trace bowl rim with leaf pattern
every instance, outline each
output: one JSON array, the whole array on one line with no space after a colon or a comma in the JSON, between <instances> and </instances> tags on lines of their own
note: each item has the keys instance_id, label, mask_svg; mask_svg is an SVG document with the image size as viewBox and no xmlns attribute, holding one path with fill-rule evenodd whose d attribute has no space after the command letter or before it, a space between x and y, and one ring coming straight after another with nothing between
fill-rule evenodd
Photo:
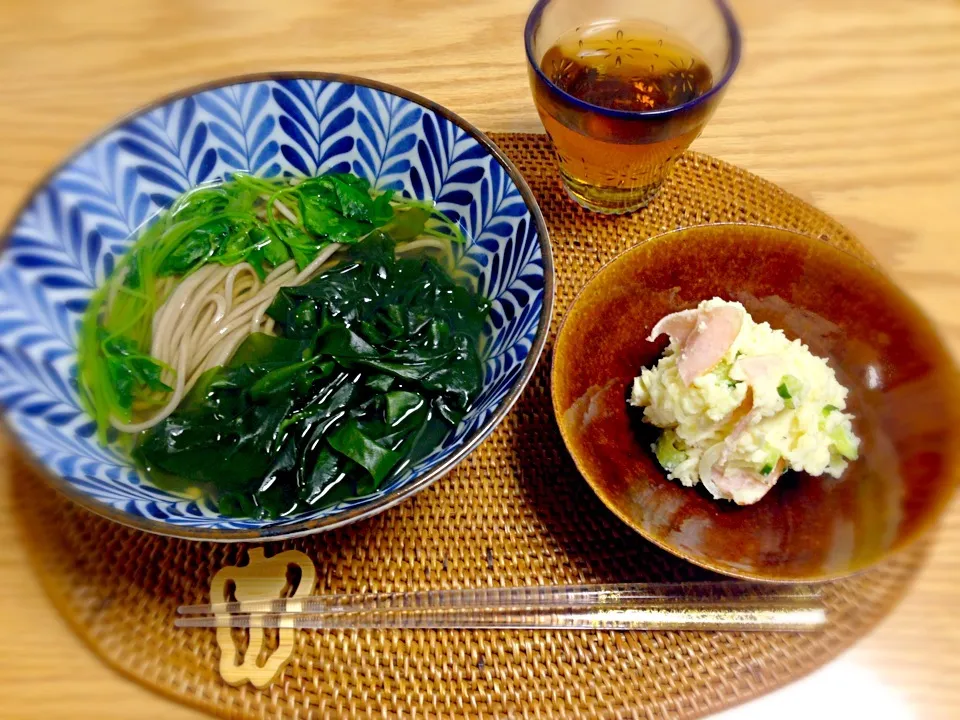
<instances>
[{"instance_id":1,"label":"bowl rim with leaf pattern","mask_svg":"<svg viewBox=\"0 0 960 720\"><path fill-rule=\"evenodd\" d=\"M276 540L330 529L379 513L429 486L465 458L502 420L530 379L547 337L552 312L554 275L548 231L533 194L515 166L483 133L444 107L411 92L384 83L340 74L313 72L281 72L231 77L178 91L129 114L87 142L38 182L8 224L0 258L0 401L8 434L19 442L34 465L57 489L91 511L131 527L168 536L219 541ZM186 498L154 488L119 452L98 445L91 420L81 409L74 382L77 324L90 295L127 246L134 231L184 190L239 170L259 175L315 175L328 170L354 171L382 188L395 188L421 199L430 198L464 226L470 239L457 253L458 266L475 277L480 292L493 302L484 337L484 386L469 413L439 448L371 496L273 521L222 517L208 500Z\"/></svg>"},{"instance_id":2,"label":"bowl rim with leaf pattern","mask_svg":"<svg viewBox=\"0 0 960 720\"><path fill-rule=\"evenodd\" d=\"M677 229L643 241L615 257L585 284L566 313L553 348L551 389L554 412L564 441L578 470L609 509L634 530L663 549L707 569L746 579L786 582L822 581L861 572L920 538L943 512L960 478L960 390L955 362L922 310L881 269L825 241L783 229L748 224L726 223ZM850 393L847 404L862 444L860 456L839 479L788 472L759 503L742 507L711 497L702 487L688 488L668 479L651 449L659 430L643 422L642 410L628 407L627 396L633 378L658 361L668 340L646 340L657 321L667 314L692 307L715 296L742 302L755 320L783 330L790 339L800 338L814 354L826 358Z\"/></svg>"}]
</instances>

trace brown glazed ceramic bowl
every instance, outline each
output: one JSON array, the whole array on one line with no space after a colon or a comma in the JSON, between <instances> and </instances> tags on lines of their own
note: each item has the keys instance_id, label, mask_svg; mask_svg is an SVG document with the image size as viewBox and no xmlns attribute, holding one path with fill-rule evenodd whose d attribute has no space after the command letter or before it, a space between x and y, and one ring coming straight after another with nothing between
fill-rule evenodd
<instances>
[{"instance_id":1,"label":"brown glazed ceramic bowl","mask_svg":"<svg viewBox=\"0 0 960 720\"><path fill-rule=\"evenodd\" d=\"M559 332L552 367L552 400L563 438L580 471L610 510L650 541L694 563L731 576L774 581L813 581L838 577L865 569L918 537L941 514L957 482L960 439L960 392L956 367L925 315L884 274L822 241L781 230L747 225L715 225L675 231L644 242L614 259L589 282L574 303ZM855 429L862 440L861 455L839 480L789 472L759 504L743 507L713 499L701 488L687 488L668 479L649 448L658 431L640 422L641 413L625 404L632 377L658 360L667 343L645 341L657 319L715 296L742 302L753 317L804 341L814 354L828 358L840 381L850 390L848 409L856 415Z\"/></svg>"}]
</instances>

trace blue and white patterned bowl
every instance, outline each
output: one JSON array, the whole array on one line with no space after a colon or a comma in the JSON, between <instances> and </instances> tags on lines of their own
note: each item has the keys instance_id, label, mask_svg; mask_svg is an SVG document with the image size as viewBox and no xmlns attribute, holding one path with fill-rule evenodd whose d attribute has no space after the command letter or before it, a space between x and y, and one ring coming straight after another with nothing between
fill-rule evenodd
<instances>
[{"instance_id":1,"label":"blue and white patterned bowl","mask_svg":"<svg viewBox=\"0 0 960 720\"><path fill-rule=\"evenodd\" d=\"M85 507L124 524L166 535L219 541L281 538L328 529L377 513L426 487L457 464L495 428L528 382L545 342L553 301L553 270L547 229L529 187L506 157L476 129L442 107L405 91L360 79L324 74L291 74L244 78L177 94L129 117L93 140L53 172L29 199L11 225L0 261L0 397L9 427L58 488ZM75 385L78 324L90 297L130 244L131 234L185 190L237 170L264 176L309 176L330 170L355 172L381 188L394 188L421 199L431 198L450 216L460 218L470 240L459 254L460 266L477 278L479 290L493 302L484 344L485 386L473 409L437 451L372 496L278 521L262 521L221 517L208 502L182 498L152 486L123 455L98 443L91 418L82 410Z\"/></svg>"}]
</instances>

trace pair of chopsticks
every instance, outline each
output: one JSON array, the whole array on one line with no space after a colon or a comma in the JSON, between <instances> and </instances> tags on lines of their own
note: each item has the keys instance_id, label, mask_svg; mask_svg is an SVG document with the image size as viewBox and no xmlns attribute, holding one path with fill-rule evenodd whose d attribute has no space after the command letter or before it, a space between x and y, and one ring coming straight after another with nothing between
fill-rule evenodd
<instances>
[{"instance_id":1,"label":"pair of chopsticks","mask_svg":"<svg viewBox=\"0 0 960 720\"><path fill-rule=\"evenodd\" d=\"M818 588L810 586L760 584L739 582L705 582L697 583L577 585L545 587L501 588L317 596L180 606L177 627L220 628L377 629L499 629L763 631L799 632L819 629L827 620Z\"/></svg>"}]
</instances>

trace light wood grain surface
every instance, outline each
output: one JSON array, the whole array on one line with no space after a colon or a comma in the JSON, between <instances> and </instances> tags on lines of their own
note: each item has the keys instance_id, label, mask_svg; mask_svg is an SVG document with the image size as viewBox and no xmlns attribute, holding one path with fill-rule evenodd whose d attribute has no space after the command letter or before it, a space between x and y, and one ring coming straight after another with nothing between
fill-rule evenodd
<instances>
[{"instance_id":1,"label":"light wood grain surface","mask_svg":"<svg viewBox=\"0 0 960 720\"><path fill-rule=\"evenodd\" d=\"M528 5L525 0L366 0L309 0L266 3L261 0L0 0L0 222L6 222L33 183L89 135L133 108L181 87L235 74L280 69L328 70L360 74L405 87L443 103L486 131L540 131L527 86L521 32ZM734 0L745 33L745 58L724 103L695 147L775 181L843 221L856 232L939 325L955 355L960 353L960 4L957 0ZM837 697L874 698L874 717L955 717L960 700L960 505L954 503L940 530L932 558L906 600L874 634L811 679L734 714L794 716L838 711ZM0 439L0 638L0 715L8 717L188 718L196 715L110 672L77 640L47 602L28 565L11 514L9 443Z\"/></svg>"}]
</instances>

